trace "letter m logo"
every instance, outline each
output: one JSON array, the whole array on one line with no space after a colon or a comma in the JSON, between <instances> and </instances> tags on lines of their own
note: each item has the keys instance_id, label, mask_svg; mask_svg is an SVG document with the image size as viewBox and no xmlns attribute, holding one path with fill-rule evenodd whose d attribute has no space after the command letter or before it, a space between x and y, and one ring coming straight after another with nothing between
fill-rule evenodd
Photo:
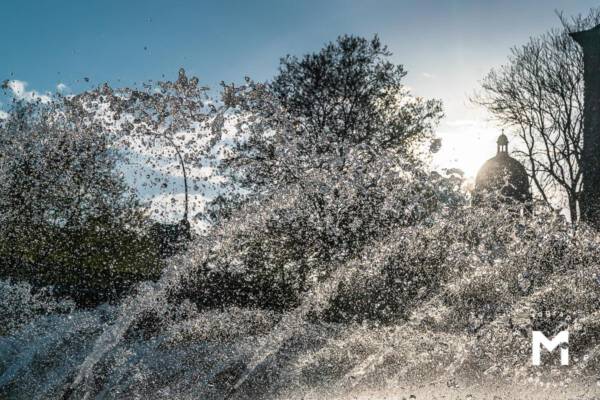
<instances>
[{"instance_id":1,"label":"letter m logo","mask_svg":"<svg viewBox=\"0 0 600 400\"><path fill-rule=\"evenodd\" d=\"M569 336L568 331L562 331L551 340L550 340L540 331L532 331L532 359L533 365L537 366L541 365L541 346L545 347L550 352L554 351L560 344L564 343L568 344ZM561 366L569 365L569 357L568 348L564 348L560 347L561 357Z\"/></svg>"}]
</instances>

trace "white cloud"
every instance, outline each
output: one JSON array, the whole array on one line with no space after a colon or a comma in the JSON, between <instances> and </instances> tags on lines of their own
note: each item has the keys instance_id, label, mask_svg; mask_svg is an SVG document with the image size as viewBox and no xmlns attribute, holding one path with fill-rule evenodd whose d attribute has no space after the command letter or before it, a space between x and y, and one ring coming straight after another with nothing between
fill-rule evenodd
<instances>
[{"instance_id":1,"label":"white cloud","mask_svg":"<svg viewBox=\"0 0 600 400\"><path fill-rule=\"evenodd\" d=\"M435 78L435 75L427 72L424 72L421 74L424 78L431 79Z\"/></svg>"},{"instance_id":2,"label":"white cloud","mask_svg":"<svg viewBox=\"0 0 600 400\"><path fill-rule=\"evenodd\" d=\"M35 90L27 91L27 82L18 80L11 80L4 83L4 86L12 91L14 97L19 100L32 101L40 101L46 103L50 101L50 94L41 94Z\"/></svg>"},{"instance_id":3,"label":"white cloud","mask_svg":"<svg viewBox=\"0 0 600 400\"><path fill-rule=\"evenodd\" d=\"M62 93L66 92L70 92L70 90L69 86L61 82L62 83L57 84L56 88L58 92Z\"/></svg>"}]
</instances>

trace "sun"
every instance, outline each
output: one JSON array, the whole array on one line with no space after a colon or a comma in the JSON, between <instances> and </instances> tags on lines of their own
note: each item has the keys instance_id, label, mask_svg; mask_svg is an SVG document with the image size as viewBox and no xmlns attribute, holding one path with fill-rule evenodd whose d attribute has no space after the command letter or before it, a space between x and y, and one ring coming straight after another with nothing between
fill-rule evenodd
<instances>
[{"instance_id":1,"label":"sun","mask_svg":"<svg viewBox=\"0 0 600 400\"><path fill-rule=\"evenodd\" d=\"M438 134L442 140L442 146L439 152L434 155L433 162L434 169L441 170L451 168L457 168L463 171L467 181L474 181L478 171L485 161L496 155L496 140L498 133L494 131L476 132L465 130L462 132L450 132Z\"/></svg>"}]
</instances>

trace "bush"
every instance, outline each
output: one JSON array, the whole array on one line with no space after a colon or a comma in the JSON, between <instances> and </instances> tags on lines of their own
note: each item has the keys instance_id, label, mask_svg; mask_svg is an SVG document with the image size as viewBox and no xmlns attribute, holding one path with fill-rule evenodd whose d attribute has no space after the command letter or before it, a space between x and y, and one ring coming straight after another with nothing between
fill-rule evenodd
<instances>
[{"instance_id":1,"label":"bush","mask_svg":"<svg viewBox=\"0 0 600 400\"><path fill-rule=\"evenodd\" d=\"M184 285L182 296L191 298L202 307L234 305L242 307L258 307L279 310L295 308L316 284L327 279L338 266L347 264L349 279L356 263L361 263L357 259L366 257L370 247L385 244L394 247L397 242L389 243L410 232L410 237L405 238L406 251L399 255L402 261L393 260L397 253L381 254L382 262L377 266L384 270L382 285L388 286L393 282L410 279L411 275L420 276L406 292L403 299L410 298L412 293L437 277L425 277L429 268L435 270L444 258L435 251L445 252L432 239L424 246L418 242L421 227L436 223L428 219L448 203L457 204L462 201L460 194L452 191L451 186L456 182L435 174L429 175L415 168L402 172L395 170L380 172L379 176L369 175L363 179L375 181L367 189L356 187L356 182L349 179L335 179L326 175L308 176L302 185L294 185L270 197L249 202L214 230L208 237L219 243L197 266L196 272ZM403 263L413 263L405 270ZM373 291L380 292L374 285Z\"/></svg>"},{"instance_id":2,"label":"bush","mask_svg":"<svg viewBox=\"0 0 600 400\"><path fill-rule=\"evenodd\" d=\"M162 265L153 239L141 232L115 225L105 220L95 220L73 230L49 225L36 231L36 235L44 235L38 240L30 240L26 237L14 237L0 241L0 277L28 282L36 287L53 286L55 295L71 297L79 306L94 306L101 302L116 300L135 283L144 280L156 280L160 276Z\"/></svg>"}]
</instances>

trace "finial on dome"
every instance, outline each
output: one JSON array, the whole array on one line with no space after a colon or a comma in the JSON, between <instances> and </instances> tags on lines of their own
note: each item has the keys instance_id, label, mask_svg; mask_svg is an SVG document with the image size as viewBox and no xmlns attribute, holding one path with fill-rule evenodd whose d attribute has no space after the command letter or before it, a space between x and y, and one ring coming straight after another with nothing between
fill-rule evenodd
<instances>
[{"instance_id":1,"label":"finial on dome","mask_svg":"<svg viewBox=\"0 0 600 400\"><path fill-rule=\"evenodd\" d=\"M508 139L506 135L504 134L504 130L502 130L502 134L498 137L497 142L497 150L498 154L505 153L503 154L508 154Z\"/></svg>"}]
</instances>

